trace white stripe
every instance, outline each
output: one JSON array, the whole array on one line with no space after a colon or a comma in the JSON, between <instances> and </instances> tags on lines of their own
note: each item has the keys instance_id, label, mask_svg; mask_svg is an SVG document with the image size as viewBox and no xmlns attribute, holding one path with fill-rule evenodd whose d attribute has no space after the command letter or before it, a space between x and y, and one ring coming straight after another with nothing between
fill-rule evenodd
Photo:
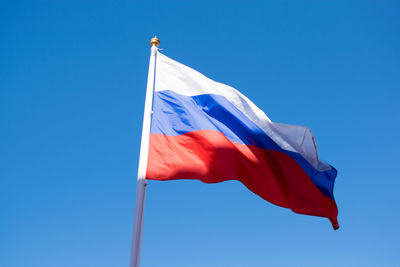
<instances>
[{"instance_id":1,"label":"white stripe","mask_svg":"<svg viewBox=\"0 0 400 267\"><path fill-rule=\"evenodd\" d=\"M300 153L303 157L319 171L330 169L330 166L318 160L317 148L311 131L306 127L275 123L270 120L267 115L245 96L235 89L227 85L213 81L197 71L177 62L158 52L157 57L155 91L162 91L169 90L185 96L192 96L204 94L215 94L223 96L267 134L268 136L284 150Z\"/></svg>"}]
</instances>

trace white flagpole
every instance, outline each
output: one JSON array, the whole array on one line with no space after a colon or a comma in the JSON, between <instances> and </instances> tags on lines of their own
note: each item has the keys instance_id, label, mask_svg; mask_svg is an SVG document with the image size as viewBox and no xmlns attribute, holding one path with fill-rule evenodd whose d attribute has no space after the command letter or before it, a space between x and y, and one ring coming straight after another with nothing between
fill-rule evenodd
<instances>
[{"instance_id":1,"label":"white flagpole","mask_svg":"<svg viewBox=\"0 0 400 267\"><path fill-rule=\"evenodd\" d=\"M160 42L158 38L155 37L150 40L151 48L151 52L148 75L145 103L142 132L138 171L138 175L136 197L132 243L130 259L130 267L140 267L140 260L142 237L143 221L145 198L146 178L145 180L147 165L150 134L151 119L155 72L155 65L157 50L157 48Z\"/></svg>"}]
</instances>

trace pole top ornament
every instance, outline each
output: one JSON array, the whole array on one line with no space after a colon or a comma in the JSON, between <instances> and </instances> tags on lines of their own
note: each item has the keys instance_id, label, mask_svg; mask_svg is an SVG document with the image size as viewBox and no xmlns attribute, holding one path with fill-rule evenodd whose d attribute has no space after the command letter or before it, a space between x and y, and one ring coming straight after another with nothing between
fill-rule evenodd
<instances>
[{"instance_id":1,"label":"pole top ornament","mask_svg":"<svg viewBox=\"0 0 400 267\"><path fill-rule=\"evenodd\" d=\"M151 46L155 46L158 47L160 43L160 41L157 37L156 35L155 37L153 37L150 41Z\"/></svg>"}]
</instances>

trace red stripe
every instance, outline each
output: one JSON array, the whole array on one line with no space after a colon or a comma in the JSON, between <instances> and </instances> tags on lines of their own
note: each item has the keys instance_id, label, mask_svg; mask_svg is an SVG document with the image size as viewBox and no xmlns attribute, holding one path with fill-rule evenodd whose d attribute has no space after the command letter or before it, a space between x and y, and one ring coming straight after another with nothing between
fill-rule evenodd
<instances>
[{"instance_id":1,"label":"red stripe","mask_svg":"<svg viewBox=\"0 0 400 267\"><path fill-rule=\"evenodd\" d=\"M250 190L264 199L276 205L289 208L297 213L326 217L330 219L334 228L338 229L337 216L337 209L335 201L323 195L299 165L287 154L277 151L262 149L254 146L241 144L229 141L220 131L210 130L200 130L176 136L168 136L161 134L151 134L148 165L146 177L153 180L198 179L207 183L213 183L235 179L240 181Z\"/></svg>"}]
</instances>

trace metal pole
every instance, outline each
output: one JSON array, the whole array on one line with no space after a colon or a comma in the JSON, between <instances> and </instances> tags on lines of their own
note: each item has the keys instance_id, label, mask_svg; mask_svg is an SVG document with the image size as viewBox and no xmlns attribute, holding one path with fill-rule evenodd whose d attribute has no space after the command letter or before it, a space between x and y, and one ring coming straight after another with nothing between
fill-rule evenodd
<instances>
[{"instance_id":1,"label":"metal pole","mask_svg":"<svg viewBox=\"0 0 400 267\"><path fill-rule=\"evenodd\" d=\"M130 267L140 267L140 261L142 237L143 221L145 199L146 175L148 156L148 152L150 135L151 117L153 97L156 60L157 48L160 42L158 38L155 37L150 40L151 48L151 52L148 75L145 103L142 132L142 136L140 150L138 171L138 175L136 197L132 243L130 261Z\"/></svg>"}]
</instances>

